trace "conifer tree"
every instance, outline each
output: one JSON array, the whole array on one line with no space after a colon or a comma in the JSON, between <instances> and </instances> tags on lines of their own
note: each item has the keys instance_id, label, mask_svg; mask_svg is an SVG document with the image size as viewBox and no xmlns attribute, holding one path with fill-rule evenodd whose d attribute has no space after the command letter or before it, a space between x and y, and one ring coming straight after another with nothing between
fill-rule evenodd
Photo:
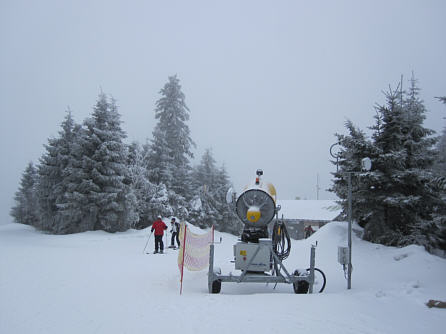
<instances>
[{"instance_id":1,"label":"conifer tree","mask_svg":"<svg viewBox=\"0 0 446 334\"><path fill-rule=\"evenodd\" d=\"M136 226L138 228L145 228L150 225L155 219L157 215L168 216L172 215L167 199L166 189L162 186L156 185L149 181L147 165L147 144L143 149L137 142L133 142L129 147L128 165L129 175L131 182L131 186L136 197L137 203L136 209L138 214L139 220Z\"/></svg>"},{"instance_id":2,"label":"conifer tree","mask_svg":"<svg viewBox=\"0 0 446 334\"><path fill-rule=\"evenodd\" d=\"M192 202L192 209L189 216L191 223L202 228L215 226L220 219L220 214L216 209L216 205L214 196L215 187L217 186L216 181L217 177L216 172L215 162L210 149L206 149L202 157L199 165L193 170L192 183L193 184L195 197Z\"/></svg>"},{"instance_id":3,"label":"conifer tree","mask_svg":"<svg viewBox=\"0 0 446 334\"><path fill-rule=\"evenodd\" d=\"M405 108L407 125L403 130L405 134L404 146L406 151L406 168L409 172L413 170L417 175L422 170L429 169L431 168L435 160L437 153L434 147L439 139L433 136L436 132L423 126L427 111L419 95L420 93L420 89L417 84L417 79L413 76L412 76L407 94L403 100L403 108Z\"/></svg>"},{"instance_id":4,"label":"conifer tree","mask_svg":"<svg viewBox=\"0 0 446 334\"><path fill-rule=\"evenodd\" d=\"M69 162L63 173L63 177L66 188L66 192L64 197L65 201L59 204L59 210L58 214L61 221L64 221L65 229L60 226L60 233L75 233L93 230L96 222L96 208L95 204L91 202L89 198L92 187L92 183L83 164L83 160L85 155L88 142L88 137L85 129L79 125L75 125L73 130L74 140L70 152Z\"/></svg>"},{"instance_id":5,"label":"conifer tree","mask_svg":"<svg viewBox=\"0 0 446 334\"><path fill-rule=\"evenodd\" d=\"M56 233L63 233L63 228L60 224L65 225L64 221L59 219L59 214L58 204L65 202L64 198L66 190L63 174L69 163L71 147L74 140L73 129L75 125L69 108L64 120L61 125L61 129L58 137L49 139L47 145L45 146L46 152L41 158L38 168L39 180L37 187L37 192L39 207L40 227L44 230Z\"/></svg>"},{"instance_id":6,"label":"conifer tree","mask_svg":"<svg viewBox=\"0 0 446 334\"><path fill-rule=\"evenodd\" d=\"M226 201L226 195L229 189L232 188L232 184L227 173L226 169L223 164L218 170L218 177L216 180L216 188L215 192L216 206L217 211L220 213L220 220L218 223L218 230L222 232L227 232L236 235L240 235L243 229L243 225L237 217Z\"/></svg>"},{"instance_id":7,"label":"conifer tree","mask_svg":"<svg viewBox=\"0 0 446 334\"><path fill-rule=\"evenodd\" d=\"M15 206L12 207L10 214L14 218L14 222L33 226L37 227L39 226L38 209L36 194L37 172L32 162L30 162L22 175L19 188L14 197L15 201Z\"/></svg>"},{"instance_id":8,"label":"conifer tree","mask_svg":"<svg viewBox=\"0 0 446 334\"><path fill-rule=\"evenodd\" d=\"M91 118L87 119L84 123L86 130L84 153L81 165L88 180L83 180L91 204L88 209L95 219L94 229L113 232L126 230L134 225L138 218L135 211L136 199L130 188L130 181L127 177L127 151L123 140L126 136L121 127L120 115L114 100L109 101L104 93L100 93Z\"/></svg>"},{"instance_id":9,"label":"conifer tree","mask_svg":"<svg viewBox=\"0 0 446 334\"><path fill-rule=\"evenodd\" d=\"M434 189L436 189L440 195L439 198L442 203L446 203L446 126L445 126L436 147L438 152L437 158L435 162L433 170L436 176L436 177L432 185ZM435 207L434 216L434 226L431 228L438 231L438 236L437 240L438 246L436 247L445 250L446 248L446 207L439 205ZM446 97L438 97L439 100L446 104Z\"/></svg>"},{"instance_id":10,"label":"conifer tree","mask_svg":"<svg viewBox=\"0 0 446 334\"><path fill-rule=\"evenodd\" d=\"M412 243L419 243L428 247L431 242L422 234L436 233L427 228L432 220L432 215L435 205L440 204L434 191L430 185L434 177L430 171L432 166L434 154L433 147L435 139L431 137L433 131L422 127L425 116L425 107L418 95L419 90L414 79L412 79L408 94L399 90L394 91L390 90L386 95L387 105L380 108L383 123L380 131L375 131L373 136L377 154L374 159L373 185L375 185L374 200L376 207L365 230L365 239L392 245L406 245Z\"/></svg>"},{"instance_id":11,"label":"conifer tree","mask_svg":"<svg viewBox=\"0 0 446 334\"><path fill-rule=\"evenodd\" d=\"M437 144L437 147L438 155L434 165L434 171L440 176L444 178L446 178L446 125L443 129L442 133ZM446 105L446 97L439 97L438 99L441 101Z\"/></svg>"},{"instance_id":12,"label":"conifer tree","mask_svg":"<svg viewBox=\"0 0 446 334\"><path fill-rule=\"evenodd\" d=\"M158 122L154 129L148 157L148 165L150 181L162 187L161 184L166 188L170 204L176 216L183 218L187 216L187 203L191 196L190 171L190 164L189 159L193 158L192 147L195 145L190 136L190 132L187 122L190 116L185 101L185 96L181 89L178 77L172 76L160 92L161 97L156 103L155 116Z\"/></svg>"},{"instance_id":13,"label":"conifer tree","mask_svg":"<svg viewBox=\"0 0 446 334\"><path fill-rule=\"evenodd\" d=\"M390 89L386 94L386 104L377 107L376 123L373 129L372 141L361 151L358 145L349 145L349 141L340 140L344 148L343 157L359 168L358 158L371 157L373 162L372 171L356 174L358 179L353 188L354 208L353 217L365 227L364 239L389 245L400 246L415 243L423 245L428 249L440 247L442 243L441 228L434 220L435 211L444 206L434 185L434 176L431 169L435 155L433 148L435 141L432 130L424 128L425 108L419 96L419 90L413 77L407 94L400 89L394 90ZM341 198L345 199L346 188L338 174L333 189ZM350 127L351 134L350 139L354 137ZM364 142L362 138L359 142Z\"/></svg>"},{"instance_id":14,"label":"conifer tree","mask_svg":"<svg viewBox=\"0 0 446 334\"><path fill-rule=\"evenodd\" d=\"M370 215L370 200L367 189L371 189L366 180L362 174L359 178L357 173L361 171L361 160L365 157L373 158L375 154L373 146L371 142L363 131L354 126L354 124L349 120L344 124L349 132L349 135L335 134L337 141L341 148L338 154L338 161L332 163L337 165L338 170L334 175L333 185L329 190L335 192L339 198L343 200L342 202L344 218L347 218L347 199L348 195L347 190L347 172L356 172L351 175L352 191L355 195L352 199L352 214L361 226L365 223L364 219Z\"/></svg>"},{"instance_id":15,"label":"conifer tree","mask_svg":"<svg viewBox=\"0 0 446 334\"><path fill-rule=\"evenodd\" d=\"M149 222L153 222L159 214L164 217L173 216L174 214L173 210L169 202L169 194L165 184L159 182L157 183L151 182L152 187L152 191L150 194L150 198L146 204L147 208L147 215ZM149 167L150 163L149 161L149 157L151 153L152 147L147 141L143 148L143 164L147 171L146 175L150 183L150 176L152 171ZM168 169L160 169L158 170L164 173ZM162 159L161 159L161 161L167 161Z\"/></svg>"},{"instance_id":16,"label":"conifer tree","mask_svg":"<svg viewBox=\"0 0 446 334\"><path fill-rule=\"evenodd\" d=\"M226 194L231 185L224 166L220 168L216 168L216 163L211 150L207 149L203 155L200 164L194 170L192 177L195 197L192 201L192 208L189 216L191 223L203 228L206 227L214 226L216 230L237 234L241 231L241 223L236 219L226 203Z\"/></svg>"}]
</instances>

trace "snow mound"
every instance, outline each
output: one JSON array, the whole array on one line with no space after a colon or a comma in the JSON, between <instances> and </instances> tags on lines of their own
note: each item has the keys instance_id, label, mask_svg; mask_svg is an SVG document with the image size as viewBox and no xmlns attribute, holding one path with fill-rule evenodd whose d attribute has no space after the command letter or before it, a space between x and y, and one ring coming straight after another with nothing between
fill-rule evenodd
<instances>
[{"instance_id":1,"label":"snow mound","mask_svg":"<svg viewBox=\"0 0 446 334\"><path fill-rule=\"evenodd\" d=\"M289 272L309 266L311 244L316 246L316 265L328 276L326 289L323 294L296 295L289 284L269 284L223 283L220 295L207 294L207 271L184 272L183 295L179 295L180 274L177 263L178 250L167 249L164 255L146 255L142 251L147 241L149 250L153 250L153 239L149 240L150 229L111 234L100 231L58 236L44 234L28 226L13 224L0 226L0 333L134 333L171 332L194 333L227 333L254 332L258 334L276 332L345 333L400 333L441 332L444 328L445 310L426 307L428 300L446 300L446 260L427 253L421 246L411 246L400 248L388 247L363 241L357 236L362 230L354 225L352 253L353 259L352 290L347 290L342 266L337 261L337 246L346 246L348 223L335 221L324 226L306 240L292 240L291 254L284 264ZM223 272L238 274L234 269L232 247L238 237L215 231L215 241L222 237L222 242L215 245L215 265L221 267ZM207 233L197 227L188 225L194 233Z\"/></svg>"}]
</instances>

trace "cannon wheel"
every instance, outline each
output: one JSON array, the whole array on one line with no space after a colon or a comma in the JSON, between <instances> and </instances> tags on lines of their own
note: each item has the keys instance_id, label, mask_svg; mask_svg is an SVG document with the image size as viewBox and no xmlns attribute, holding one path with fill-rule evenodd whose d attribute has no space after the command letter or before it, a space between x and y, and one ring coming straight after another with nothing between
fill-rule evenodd
<instances>
[{"instance_id":1,"label":"cannon wheel","mask_svg":"<svg viewBox=\"0 0 446 334\"><path fill-rule=\"evenodd\" d=\"M221 280L216 280L212 282L212 288L211 292L214 294L216 294L220 293L221 289L221 282L222 284Z\"/></svg>"},{"instance_id":2,"label":"cannon wheel","mask_svg":"<svg viewBox=\"0 0 446 334\"><path fill-rule=\"evenodd\" d=\"M304 294L308 293L309 288L309 284L307 281L303 280L292 283L294 284L293 285L293 289L296 294ZM293 274L296 276L299 276L300 274L298 270L295 270Z\"/></svg>"},{"instance_id":3,"label":"cannon wheel","mask_svg":"<svg viewBox=\"0 0 446 334\"><path fill-rule=\"evenodd\" d=\"M222 281L218 279L212 282L211 288L211 292L212 294L216 294L220 293L221 289L221 287ZM214 274L219 275L221 274L221 268L217 267L215 267L213 271L214 271Z\"/></svg>"},{"instance_id":4,"label":"cannon wheel","mask_svg":"<svg viewBox=\"0 0 446 334\"><path fill-rule=\"evenodd\" d=\"M309 283L306 281L300 281L293 283L293 288L295 293L298 294L303 294L308 293L309 289ZM322 270L318 268L314 268L314 271L319 273L318 277L317 278L322 281L316 286L321 288L319 290L314 292L321 293L325 289L326 283L326 277ZM300 274L298 270L295 270L294 274L295 276L299 276ZM306 269L307 274L309 275L310 269L309 267L308 269Z\"/></svg>"}]
</instances>

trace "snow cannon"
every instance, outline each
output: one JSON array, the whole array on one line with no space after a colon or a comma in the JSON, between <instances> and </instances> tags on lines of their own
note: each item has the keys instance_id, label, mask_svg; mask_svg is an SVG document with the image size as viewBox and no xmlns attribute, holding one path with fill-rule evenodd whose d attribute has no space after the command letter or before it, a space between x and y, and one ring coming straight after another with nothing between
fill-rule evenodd
<instances>
[{"instance_id":1,"label":"snow cannon","mask_svg":"<svg viewBox=\"0 0 446 334\"><path fill-rule=\"evenodd\" d=\"M239 196L236 202L236 212L241 221L246 225L254 227L264 227L272 221L276 212L276 188L270 183L264 182L260 179L263 174L263 170L257 170L257 176L254 183L245 187L244 191Z\"/></svg>"},{"instance_id":2,"label":"snow cannon","mask_svg":"<svg viewBox=\"0 0 446 334\"><path fill-rule=\"evenodd\" d=\"M256 173L257 175L254 182L251 184L246 186L235 202L235 211L240 220L244 225L243 232L241 238L243 242L258 242L259 239L264 238L268 238L268 225L274 218L280 208L281 207L276 207L276 188L270 183L262 181L263 171L259 169Z\"/></svg>"},{"instance_id":3,"label":"snow cannon","mask_svg":"<svg viewBox=\"0 0 446 334\"><path fill-rule=\"evenodd\" d=\"M325 286L325 276L321 270L315 267L315 245L311 245L310 266L305 270L296 270L292 273L287 270L282 261L286 259L290 253L291 247L291 241L284 222L277 217L281 206L276 206L276 191L273 184L262 181L263 171L258 169L254 183L246 186L239 196L229 188L227 193L226 200L244 226L241 238L233 247L235 269L241 271L241 275L222 275L220 268L214 266L214 242L210 246L210 254L208 278L208 288L210 293L220 293L222 282L231 282L240 283L244 282L257 283L285 283L292 284L295 293L312 293L314 287L321 293ZM271 237L269 236L268 225L274 220ZM316 282L322 283L320 290ZM316 279L316 274L320 274L320 279Z\"/></svg>"}]
</instances>

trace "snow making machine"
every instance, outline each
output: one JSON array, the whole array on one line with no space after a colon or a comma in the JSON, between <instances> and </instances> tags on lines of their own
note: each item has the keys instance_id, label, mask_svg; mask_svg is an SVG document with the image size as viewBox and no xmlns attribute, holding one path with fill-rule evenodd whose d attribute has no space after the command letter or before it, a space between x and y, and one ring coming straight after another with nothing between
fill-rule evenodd
<instances>
[{"instance_id":1,"label":"snow making machine","mask_svg":"<svg viewBox=\"0 0 446 334\"><path fill-rule=\"evenodd\" d=\"M214 266L214 250L215 244L210 244L210 256L209 261L208 284L209 293L220 293L222 282L233 282L240 283L245 282L268 283L287 283L293 285L294 292L298 294L312 293L315 287L321 293L325 287L325 275L321 270L315 267L315 253L316 245L311 245L310 260L310 268L297 270L291 273L284 267L283 260L289 256L291 248L290 238L283 220L278 219L278 212L281 206L276 206L276 191L273 185L262 180L263 170L257 170L257 176L254 183L246 187L238 197L230 188L226 200L243 224L244 228L240 240L233 246L235 270L240 270L241 275L222 275L220 268ZM274 221L271 236L269 236L268 225Z\"/></svg>"}]
</instances>

